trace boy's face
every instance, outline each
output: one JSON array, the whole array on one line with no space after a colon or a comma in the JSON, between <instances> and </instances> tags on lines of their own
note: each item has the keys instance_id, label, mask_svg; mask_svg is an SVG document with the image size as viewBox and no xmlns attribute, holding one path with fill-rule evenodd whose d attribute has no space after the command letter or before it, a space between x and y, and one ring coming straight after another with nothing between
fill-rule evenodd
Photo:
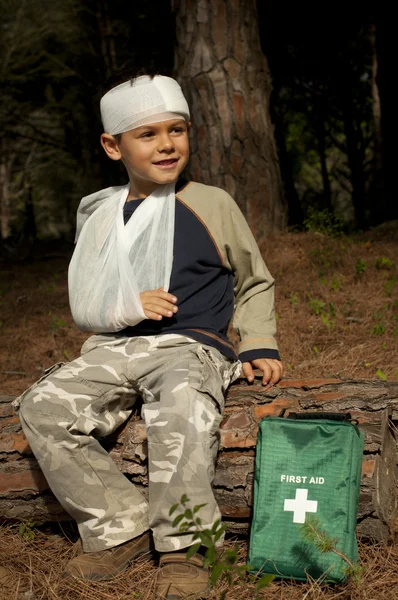
<instances>
[{"instance_id":1,"label":"boy's face","mask_svg":"<svg viewBox=\"0 0 398 600\"><path fill-rule=\"evenodd\" d=\"M190 124L183 119L174 119L163 122L142 126L122 134L118 140L109 134L102 134L101 142L108 156L114 160L122 160L127 170L132 186L143 195L149 195L157 186L175 182L186 165L189 157L189 149L188 132Z\"/></svg>"}]
</instances>

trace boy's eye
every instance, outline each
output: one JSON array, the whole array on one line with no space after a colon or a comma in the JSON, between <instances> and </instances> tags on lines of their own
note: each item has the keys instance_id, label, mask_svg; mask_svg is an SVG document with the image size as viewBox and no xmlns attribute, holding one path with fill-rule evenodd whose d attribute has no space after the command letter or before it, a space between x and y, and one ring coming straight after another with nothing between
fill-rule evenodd
<instances>
[{"instance_id":1,"label":"boy's eye","mask_svg":"<svg viewBox=\"0 0 398 600\"><path fill-rule=\"evenodd\" d=\"M141 138L147 138L153 136L153 132L145 132L140 135Z\"/></svg>"}]
</instances>

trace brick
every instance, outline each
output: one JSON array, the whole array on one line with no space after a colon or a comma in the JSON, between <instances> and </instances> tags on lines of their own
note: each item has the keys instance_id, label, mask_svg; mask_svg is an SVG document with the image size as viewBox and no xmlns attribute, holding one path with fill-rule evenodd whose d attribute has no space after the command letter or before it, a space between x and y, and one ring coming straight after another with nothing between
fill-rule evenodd
<instances>
[{"instance_id":1,"label":"brick","mask_svg":"<svg viewBox=\"0 0 398 600\"><path fill-rule=\"evenodd\" d=\"M253 474L254 464L254 455L246 456L247 455L241 456L236 452L234 457L229 454L228 457L223 456L219 459L215 475L214 482L214 487L222 487L229 490L232 490L237 487L247 488L248 482L248 478Z\"/></svg>"},{"instance_id":2,"label":"brick","mask_svg":"<svg viewBox=\"0 0 398 600\"><path fill-rule=\"evenodd\" d=\"M278 388L286 388L288 387L301 388L305 390L308 389L322 387L320 386L331 384L341 384L341 380L337 379L303 379L305 380L297 379L298 380L293 379L291 380L287 379L282 381L278 383Z\"/></svg>"},{"instance_id":3,"label":"brick","mask_svg":"<svg viewBox=\"0 0 398 600\"><path fill-rule=\"evenodd\" d=\"M129 440L133 443L138 443L136 444L142 443L147 440L146 431L146 427L144 421L135 421L130 425L128 434L129 436Z\"/></svg>"},{"instance_id":4,"label":"brick","mask_svg":"<svg viewBox=\"0 0 398 600\"><path fill-rule=\"evenodd\" d=\"M292 403L291 399L285 398L278 398L272 402L262 405L258 405L254 407L254 415L257 421L259 421L266 416L278 416L282 410L282 409L287 408L292 409Z\"/></svg>"},{"instance_id":5,"label":"brick","mask_svg":"<svg viewBox=\"0 0 398 600\"><path fill-rule=\"evenodd\" d=\"M34 492L39 493L50 488L42 472L43 471L38 470L33 470L16 473L1 473L0 480L0 493L4 496L11 493L31 491Z\"/></svg>"},{"instance_id":6,"label":"brick","mask_svg":"<svg viewBox=\"0 0 398 600\"><path fill-rule=\"evenodd\" d=\"M342 393L332 392L326 392L324 393L314 394L313 397L316 401L321 403L324 402L339 400L346 398L346 394Z\"/></svg>"},{"instance_id":7,"label":"brick","mask_svg":"<svg viewBox=\"0 0 398 600\"><path fill-rule=\"evenodd\" d=\"M231 449L236 448L246 448L255 447L256 443L256 438L253 434L246 431L229 431L221 430L220 435L220 443L222 448L227 448Z\"/></svg>"},{"instance_id":8,"label":"brick","mask_svg":"<svg viewBox=\"0 0 398 600\"><path fill-rule=\"evenodd\" d=\"M132 443L129 441L126 445L121 454L121 457L125 460L129 460L138 462L146 460L148 453L147 446L147 442L145 441L139 444Z\"/></svg>"},{"instance_id":9,"label":"brick","mask_svg":"<svg viewBox=\"0 0 398 600\"><path fill-rule=\"evenodd\" d=\"M14 411L13 407L9 404L3 403L5 404L0 404L0 418L4 418L9 416L13 416L15 414Z\"/></svg>"},{"instance_id":10,"label":"brick","mask_svg":"<svg viewBox=\"0 0 398 600\"><path fill-rule=\"evenodd\" d=\"M17 451L21 454L30 454L31 450L29 445L23 433L21 432L19 433L4 433L0 434L0 452L8 453Z\"/></svg>"},{"instance_id":11,"label":"brick","mask_svg":"<svg viewBox=\"0 0 398 600\"><path fill-rule=\"evenodd\" d=\"M352 418L358 420L359 425L366 424L373 424L380 427L382 421L383 415L382 411L369 412L365 413L364 411L360 412L349 410Z\"/></svg>"},{"instance_id":12,"label":"brick","mask_svg":"<svg viewBox=\"0 0 398 600\"><path fill-rule=\"evenodd\" d=\"M221 426L222 429L226 430L243 429L249 427L251 422L249 417L246 412L238 412L240 413L235 413L225 419L224 420Z\"/></svg>"},{"instance_id":13,"label":"brick","mask_svg":"<svg viewBox=\"0 0 398 600\"><path fill-rule=\"evenodd\" d=\"M13 415L7 418L2 418L0 422L0 431L3 431L11 426L11 427L15 429L15 425L19 425L19 419L17 416Z\"/></svg>"},{"instance_id":14,"label":"brick","mask_svg":"<svg viewBox=\"0 0 398 600\"><path fill-rule=\"evenodd\" d=\"M363 477L372 478L374 473L376 462L375 460L368 460L364 459L362 463L362 475Z\"/></svg>"}]
</instances>

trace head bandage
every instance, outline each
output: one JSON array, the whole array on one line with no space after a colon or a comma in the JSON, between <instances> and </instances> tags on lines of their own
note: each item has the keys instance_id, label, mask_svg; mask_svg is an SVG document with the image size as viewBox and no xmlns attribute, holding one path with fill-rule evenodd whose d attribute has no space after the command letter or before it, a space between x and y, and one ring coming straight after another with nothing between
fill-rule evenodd
<instances>
[{"instance_id":1,"label":"head bandage","mask_svg":"<svg viewBox=\"0 0 398 600\"><path fill-rule=\"evenodd\" d=\"M100 105L101 115L104 131L109 134L114 135L120 134L144 125L168 120L176 118L182 118L188 121L190 117L188 105L179 85L173 78L158 75L152 78L148 76L141 76L117 86L112 89L101 98Z\"/></svg>"}]
</instances>

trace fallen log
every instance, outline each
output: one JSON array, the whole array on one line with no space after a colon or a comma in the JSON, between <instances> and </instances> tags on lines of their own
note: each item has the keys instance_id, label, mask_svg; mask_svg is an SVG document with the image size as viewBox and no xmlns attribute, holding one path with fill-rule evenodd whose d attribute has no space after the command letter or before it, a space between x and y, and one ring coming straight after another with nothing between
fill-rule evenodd
<instances>
[{"instance_id":1,"label":"fallen log","mask_svg":"<svg viewBox=\"0 0 398 600\"><path fill-rule=\"evenodd\" d=\"M308 411L349 412L358 422L365 435L360 498L357 522L358 534L370 539L390 541L398 539L398 451L398 383L366 380L342 381L337 379L287 380L268 390L264 390L258 377L252 385L242 380L231 386L227 396L225 414L221 428L220 449L214 482L215 494L229 529L234 532L247 532L251 515L254 462L258 422L266 416L278 416L281 410L292 411ZM11 397L0 397L0 518L4 520L30 520L36 524L69 519L52 494L21 430L18 418L11 407ZM147 455L145 426L136 413L126 425L104 443L120 470L146 493L147 485Z\"/></svg>"}]
</instances>

